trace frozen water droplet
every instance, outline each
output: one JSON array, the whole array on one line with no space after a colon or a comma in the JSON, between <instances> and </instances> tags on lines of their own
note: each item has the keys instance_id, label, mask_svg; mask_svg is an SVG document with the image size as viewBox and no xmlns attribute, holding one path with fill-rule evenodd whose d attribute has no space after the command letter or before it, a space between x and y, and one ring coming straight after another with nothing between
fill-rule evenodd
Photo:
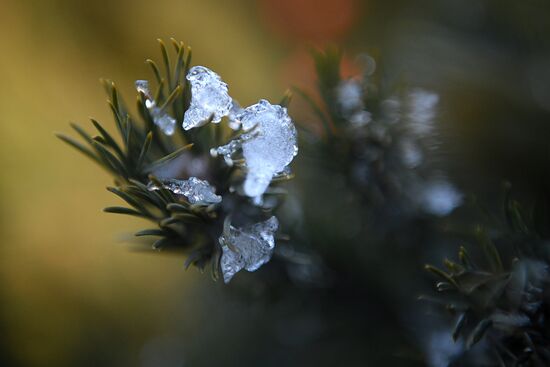
<instances>
[{"instance_id":1,"label":"frozen water droplet","mask_svg":"<svg viewBox=\"0 0 550 367\"><path fill-rule=\"evenodd\" d=\"M215 194L215 189L207 181L199 179L195 177L190 177L188 180L166 179L161 180L162 187L176 194L185 196L191 204L203 203L204 204L216 204L222 201L222 197ZM151 182L148 186L149 190L156 190L160 189L158 186Z\"/></svg>"},{"instance_id":2,"label":"frozen water droplet","mask_svg":"<svg viewBox=\"0 0 550 367\"><path fill-rule=\"evenodd\" d=\"M247 196L256 197L264 193L275 174L284 170L297 154L297 137L296 130L285 108L278 105L272 105L266 100L261 100L256 104L248 107L238 116L244 129L249 130L255 127L250 138L242 141L242 149L247 168L247 174L244 184L244 191Z\"/></svg>"},{"instance_id":3,"label":"frozen water droplet","mask_svg":"<svg viewBox=\"0 0 550 367\"><path fill-rule=\"evenodd\" d=\"M191 84L191 102L189 108L184 114L183 129L188 130L198 126L212 117L212 122L216 123L220 122L222 117L228 115L232 106L232 100L228 93L228 89L227 84L223 82L220 76L211 70L203 66L194 66L189 71L186 78Z\"/></svg>"},{"instance_id":4,"label":"frozen water droplet","mask_svg":"<svg viewBox=\"0 0 550 367\"><path fill-rule=\"evenodd\" d=\"M232 166L233 164L232 155L242 148L242 143L254 137L255 135L254 131L245 133L241 134L239 137L232 140L227 144L216 148L212 148L210 151L211 157L216 157L220 155L223 156L225 161L227 165Z\"/></svg>"},{"instance_id":5,"label":"frozen water droplet","mask_svg":"<svg viewBox=\"0 0 550 367\"><path fill-rule=\"evenodd\" d=\"M165 134L170 136L174 134L176 125L176 120L170 116L166 113L162 112L159 108L154 108L154 115L153 113L154 122Z\"/></svg>"},{"instance_id":6,"label":"frozen water droplet","mask_svg":"<svg viewBox=\"0 0 550 367\"><path fill-rule=\"evenodd\" d=\"M231 157L237 150L241 148L242 142L240 139L236 139L231 141L227 144L216 148L212 148L210 152L213 157L215 157L219 155L223 156L226 160L227 162L231 162Z\"/></svg>"},{"instance_id":7,"label":"frozen water droplet","mask_svg":"<svg viewBox=\"0 0 550 367\"><path fill-rule=\"evenodd\" d=\"M235 117L242 123L242 128L249 131L225 145L210 150L213 156L222 155L228 164L232 164L232 155L241 148L247 169L247 173L244 185L244 191L246 195L255 198L257 203L261 201L258 197L264 193L275 175L285 170L287 166L298 153L296 130L285 108L278 105L272 105L266 100L261 100L256 104L248 107Z\"/></svg>"},{"instance_id":8,"label":"frozen water droplet","mask_svg":"<svg viewBox=\"0 0 550 367\"><path fill-rule=\"evenodd\" d=\"M228 283L236 273L243 269L252 272L256 270L271 259L275 245L274 234L277 231L279 223L276 217L272 216L271 218L263 222L258 223L241 228L229 227L229 233L224 233L219 240L222 250L222 255L220 261L220 265L225 283Z\"/></svg>"},{"instance_id":9,"label":"frozen water droplet","mask_svg":"<svg viewBox=\"0 0 550 367\"><path fill-rule=\"evenodd\" d=\"M149 84L150 83L146 80L136 80L135 82L135 86L138 92L143 93L148 100L152 100L153 99L150 93Z\"/></svg>"},{"instance_id":10,"label":"frozen water droplet","mask_svg":"<svg viewBox=\"0 0 550 367\"><path fill-rule=\"evenodd\" d=\"M170 136L174 134L176 124L176 120L168 114L156 106L154 99L151 94L149 87L149 84L147 80L138 80L135 82L135 86L138 92L142 93L146 97L145 104L154 122L165 134Z\"/></svg>"}]
</instances>

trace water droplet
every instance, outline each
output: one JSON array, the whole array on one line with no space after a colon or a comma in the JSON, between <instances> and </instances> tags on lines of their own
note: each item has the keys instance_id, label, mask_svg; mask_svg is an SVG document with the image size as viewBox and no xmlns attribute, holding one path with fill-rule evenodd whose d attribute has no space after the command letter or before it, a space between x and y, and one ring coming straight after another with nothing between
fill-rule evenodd
<instances>
[{"instance_id":1,"label":"water droplet","mask_svg":"<svg viewBox=\"0 0 550 367\"><path fill-rule=\"evenodd\" d=\"M145 105L149 112L154 122L165 134L170 136L174 134L176 124L176 120L168 114L157 107L153 97L152 96L149 88L149 84L147 80L138 80L135 82L135 86L138 92L142 93L145 97Z\"/></svg>"},{"instance_id":2,"label":"water droplet","mask_svg":"<svg viewBox=\"0 0 550 367\"><path fill-rule=\"evenodd\" d=\"M166 189L176 194L185 196L191 204L203 203L204 204L216 204L222 202L222 197L215 194L215 189L207 181L199 179L195 177L191 177L187 180L169 179L165 179L161 180L162 188ZM160 189L158 186L151 182L148 186L149 190L156 190Z\"/></svg>"}]
</instances>

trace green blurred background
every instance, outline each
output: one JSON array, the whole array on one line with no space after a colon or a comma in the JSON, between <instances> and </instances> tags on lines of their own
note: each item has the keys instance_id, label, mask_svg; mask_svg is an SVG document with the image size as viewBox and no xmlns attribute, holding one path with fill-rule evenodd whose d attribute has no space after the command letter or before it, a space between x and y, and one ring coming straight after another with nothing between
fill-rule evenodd
<instances>
[{"instance_id":1,"label":"green blurred background","mask_svg":"<svg viewBox=\"0 0 550 367\"><path fill-rule=\"evenodd\" d=\"M173 37L192 46L195 64L205 64L221 74L230 87L232 95L246 106L261 97L277 101L291 84L311 86L314 79L307 49L334 42L348 49L345 63L352 74L354 54L368 51L386 66L385 70L418 85L435 89L442 97L447 156L451 157L450 173L462 190L490 195L502 177L512 179L528 193L536 179L547 174L550 98L549 7L546 1L394 1L232 0L140 1L0 0L0 121L2 178L0 185L2 245L0 249L2 351L3 365L30 366L178 366L201 355L199 350L232 353L232 343L239 343L239 334L254 326L244 324L233 340L209 338L224 326L224 311L241 307L224 298L225 288L194 270L183 271L183 258L132 251L126 242L133 230L143 227L138 220L102 214L101 209L117 200L103 188L111 183L109 176L53 137L54 131L68 131L68 121L85 122L91 115L109 127L113 125L98 78L112 78L126 96L133 96L133 81L150 77L144 59L159 57L156 39ZM299 121L304 115L297 100L292 108ZM212 356L204 355L202 365L217 365ZM261 308L241 311L262 312Z\"/></svg>"}]
</instances>

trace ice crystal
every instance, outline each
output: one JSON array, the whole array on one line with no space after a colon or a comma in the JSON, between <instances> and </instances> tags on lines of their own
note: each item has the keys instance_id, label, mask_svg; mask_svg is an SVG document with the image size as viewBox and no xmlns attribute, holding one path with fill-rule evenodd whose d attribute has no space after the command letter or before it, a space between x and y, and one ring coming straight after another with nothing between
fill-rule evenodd
<instances>
[{"instance_id":1,"label":"ice crystal","mask_svg":"<svg viewBox=\"0 0 550 367\"><path fill-rule=\"evenodd\" d=\"M228 115L229 121L229 127L234 130L238 130L241 126L241 123L238 117L243 111L244 110L237 101L233 100L231 109L230 110Z\"/></svg>"},{"instance_id":2,"label":"ice crystal","mask_svg":"<svg viewBox=\"0 0 550 367\"><path fill-rule=\"evenodd\" d=\"M161 180L162 188L166 189L176 194L185 196L191 204L203 203L204 204L216 204L222 201L222 197L215 194L215 189L207 181L199 179L195 177L191 177L187 180L169 179L165 179ZM152 182L149 185L149 190L158 190L161 188Z\"/></svg>"},{"instance_id":3,"label":"ice crystal","mask_svg":"<svg viewBox=\"0 0 550 367\"><path fill-rule=\"evenodd\" d=\"M251 132L246 132L240 135L236 138L230 141L226 144L210 150L211 157L223 156L226 163L230 166L233 164L232 156L239 150L242 149L242 146L245 141L250 139L254 137L255 135L253 131L249 131Z\"/></svg>"},{"instance_id":4,"label":"ice crystal","mask_svg":"<svg viewBox=\"0 0 550 367\"><path fill-rule=\"evenodd\" d=\"M283 171L296 155L298 150L296 130L284 107L270 104L267 100L262 99L257 104L247 107L237 117L242 124L243 129L253 131L250 137L242 141L242 149L247 169L247 173L244 185L244 191L247 196L258 197L264 193L275 175Z\"/></svg>"},{"instance_id":5,"label":"ice crystal","mask_svg":"<svg viewBox=\"0 0 550 367\"><path fill-rule=\"evenodd\" d=\"M224 233L219 240L222 250L222 255L220 261L221 270L223 275L224 282L228 283L236 273L243 269L252 272L256 270L271 259L275 245L274 234L278 228L278 219L273 215L271 218L263 222L258 223L241 228L236 228L230 225L228 233Z\"/></svg>"},{"instance_id":6,"label":"ice crystal","mask_svg":"<svg viewBox=\"0 0 550 367\"><path fill-rule=\"evenodd\" d=\"M137 91L141 93L145 96L145 104L155 124L167 135L173 135L175 131L176 120L157 106L152 96L149 88L149 84L147 80L137 80L135 84Z\"/></svg>"},{"instance_id":7,"label":"ice crystal","mask_svg":"<svg viewBox=\"0 0 550 367\"><path fill-rule=\"evenodd\" d=\"M203 66L194 66L189 71L186 78L191 84L191 101L189 109L185 112L183 124L183 128L186 130L199 126L206 121L211 118L214 123L220 122L222 117L228 115L232 106L232 99L228 94L228 89L227 84L223 82L220 76L211 70Z\"/></svg>"}]
</instances>

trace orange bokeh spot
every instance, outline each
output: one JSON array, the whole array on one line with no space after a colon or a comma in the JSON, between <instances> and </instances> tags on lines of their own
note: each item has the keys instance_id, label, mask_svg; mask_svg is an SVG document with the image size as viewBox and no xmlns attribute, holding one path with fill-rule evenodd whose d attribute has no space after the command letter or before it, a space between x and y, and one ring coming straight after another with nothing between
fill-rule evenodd
<instances>
[{"instance_id":1,"label":"orange bokeh spot","mask_svg":"<svg viewBox=\"0 0 550 367\"><path fill-rule=\"evenodd\" d=\"M297 87L306 92L322 110L326 112L325 107L317 88L317 77L313 60L312 55L304 49L298 49L293 52L282 62L280 71L281 75L280 79L283 87L293 86ZM290 105L290 107L293 117L302 125L320 135L322 132L322 127L321 122L313 112L310 106L299 95L295 95ZM357 77L362 71L360 66L353 59L344 54L340 66L340 74L343 79Z\"/></svg>"},{"instance_id":2,"label":"orange bokeh spot","mask_svg":"<svg viewBox=\"0 0 550 367\"><path fill-rule=\"evenodd\" d=\"M266 23L275 33L291 40L319 43L340 40L347 35L359 15L359 0L260 0L260 13Z\"/></svg>"}]
</instances>

